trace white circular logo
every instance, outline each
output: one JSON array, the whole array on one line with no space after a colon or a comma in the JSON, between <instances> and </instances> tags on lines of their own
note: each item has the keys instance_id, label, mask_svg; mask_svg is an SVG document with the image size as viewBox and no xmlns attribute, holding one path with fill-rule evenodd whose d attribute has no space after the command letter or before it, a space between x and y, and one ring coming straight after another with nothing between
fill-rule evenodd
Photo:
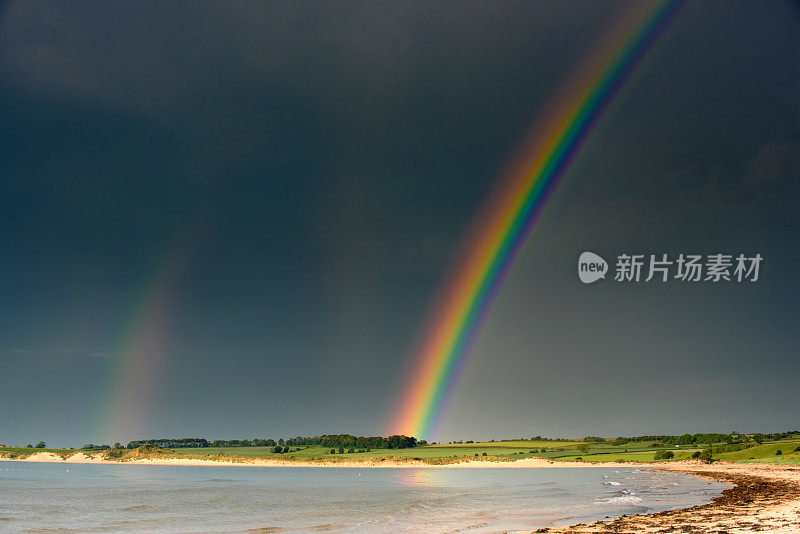
<instances>
[{"instance_id":1,"label":"white circular logo","mask_svg":"<svg viewBox=\"0 0 800 534\"><path fill-rule=\"evenodd\" d=\"M590 284L600 279L604 279L608 269L608 264L603 258L596 254L588 251L581 254L578 261L578 276L582 283Z\"/></svg>"}]
</instances>

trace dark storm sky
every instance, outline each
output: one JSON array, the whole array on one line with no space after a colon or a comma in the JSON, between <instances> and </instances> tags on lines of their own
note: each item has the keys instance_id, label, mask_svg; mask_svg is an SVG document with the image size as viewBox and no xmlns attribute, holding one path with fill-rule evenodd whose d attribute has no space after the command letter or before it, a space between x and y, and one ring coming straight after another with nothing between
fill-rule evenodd
<instances>
[{"instance_id":1,"label":"dark storm sky","mask_svg":"<svg viewBox=\"0 0 800 534\"><path fill-rule=\"evenodd\" d=\"M0 443L47 441L54 446L186 434L218 438L385 432L430 305L471 222L527 128L568 74L620 15L624 2L303 3L11 2L0 8L0 299ZM781 430L800 427L798 298L800 293L800 9L790 2L706 2L686 5L621 92L570 169L519 259L493 308L445 419L440 438ZM144 292L175 249L186 259L169 290L169 325L142 435L107 435L103 410ZM765 258L759 282L751 284L579 284L574 261L586 249L613 259L618 253L759 253Z\"/></svg>"}]
</instances>

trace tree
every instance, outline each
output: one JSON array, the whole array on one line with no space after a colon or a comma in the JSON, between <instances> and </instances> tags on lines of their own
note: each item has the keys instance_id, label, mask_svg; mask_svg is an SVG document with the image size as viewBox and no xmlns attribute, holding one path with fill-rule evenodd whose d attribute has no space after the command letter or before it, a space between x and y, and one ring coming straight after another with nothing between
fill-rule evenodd
<instances>
[{"instance_id":1,"label":"tree","mask_svg":"<svg viewBox=\"0 0 800 534\"><path fill-rule=\"evenodd\" d=\"M712 450L711 448L707 448L702 451L698 456L699 459L707 463L711 463L713 460L713 455Z\"/></svg>"},{"instance_id":2,"label":"tree","mask_svg":"<svg viewBox=\"0 0 800 534\"><path fill-rule=\"evenodd\" d=\"M344 453L344 448L340 446L338 450L339 455Z\"/></svg>"},{"instance_id":3,"label":"tree","mask_svg":"<svg viewBox=\"0 0 800 534\"><path fill-rule=\"evenodd\" d=\"M335 454L336 452L336 450L335 449L331 449L330 452L330 454Z\"/></svg>"},{"instance_id":4,"label":"tree","mask_svg":"<svg viewBox=\"0 0 800 534\"><path fill-rule=\"evenodd\" d=\"M655 452L654 460L671 459L675 456L674 455L673 451L667 450L660 450Z\"/></svg>"},{"instance_id":5,"label":"tree","mask_svg":"<svg viewBox=\"0 0 800 534\"><path fill-rule=\"evenodd\" d=\"M777 449L776 453L774 454L778 456L783 454L781 449Z\"/></svg>"},{"instance_id":6,"label":"tree","mask_svg":"<svg viewBox=\"0 0 800 534\"><path fill-rule=\"evenodd\" d=\"M387 448L391 449L412 448L416 446L417 442L416 438L400 435L392 435L387 438Z\"/></svg>"},{"instance_id":7,"label":"tree","mask_svg":"<svg viewBox=\"0 0 800 534\"><path fill-rule=\"evenodd\" d=\"M119 442L115 442L113 448L116 449L121 449L123 448L121 444Z\"/></svg>"},{"instance_id":8,"label":"tree","mask_svg":"<svg viewBox=\"0 0 800 534\"><path fill-rule=\"evenodd\" d=\"M273 449L273 453L282 453L282 447L280 446L275 446Z\"/></svg>"},{"instance_id":9,"label":"tree","mask_svg":"<svg viewBox=\"0 0 800 534\"><path fill-rule=\"evenodd\" d=\"M35 446L35 448L45 448L46 446L45 442L43 441L39 441Z\"/></svg>"}]
</instances>

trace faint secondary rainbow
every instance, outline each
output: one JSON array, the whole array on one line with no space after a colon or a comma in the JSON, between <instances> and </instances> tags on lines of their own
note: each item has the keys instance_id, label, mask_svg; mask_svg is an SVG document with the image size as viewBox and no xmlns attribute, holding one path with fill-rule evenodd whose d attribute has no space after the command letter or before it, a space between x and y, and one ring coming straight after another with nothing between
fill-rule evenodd
<instances>
[{"instance_id":1,"label":"faint secondary rainbow","mask_svg":"<svg viewBox=\"0 0 800 534\"><path fill-rule=\"evenodd\" d=\"M393 432L428 439L438 425L484 319L511 266L559 180L606 107L679 8L682 1L675 1L634 2L587 59L577 69L553 101L546 108L545 116L535 124L497 192L479 217L464 250L464 258L442 293L431 324L416 356L415 364L392 428Z\"/></svg>"},{"instance_id":2,"label":"faint secondary rainbow","mask_svg":"<svg viewBox=\"0 0 800 534\"><path fill-rule=\"evenodd\" d=\"M182 281L190 264L203 224L203 212L199 210L185 224L176 230L170 239L165 240L149 270L145 270L142 284L132 295L132 300L123 321L100 395L96 425L96 436L105 442L123 441L142 438L156 411L159 389L164 378L164 362L169 357L170 330L180 298Z\"/></svg>"},{"instance_id":3,"label":"faint secondary rainbow","mask_svg":"<svg viewBox=\"0 0 800 534\"><path fill-rule=\"evenodd\" d=\"M132 314L124 328L106 386L101 407L105 411L99 436L109 441L136 439L146 428L145 420L154 412L156 391L163 371L162 367L175 300L176 284L185 266L185 254L168 254L142 289Z\"/></svg>"}]
</instances>

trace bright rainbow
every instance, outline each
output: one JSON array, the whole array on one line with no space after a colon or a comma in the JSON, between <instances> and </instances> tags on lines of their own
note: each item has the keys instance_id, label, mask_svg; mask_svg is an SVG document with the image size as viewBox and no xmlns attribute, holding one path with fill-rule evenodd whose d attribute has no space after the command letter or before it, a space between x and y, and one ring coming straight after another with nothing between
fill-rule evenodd
<instances>
[{"instance_id":1,"label":"bright rainbow","mask_svg":"<svg viewBox=\"0 0 800 534\"><path fill-rule=\"evenodd\" d=\"M546 109L547 116L535 125L498 192L481 215L464 252L465 261L460 265L436 308L433 322L416 357L416 364L392 429L396 433L427 439L435 431L485 317L510 268L558 182L602 113L650 47L678 10L682 2L666 0L657 2L635 2L585 63L579 67L565 88Z\"/></svg>"}]
</instances>

